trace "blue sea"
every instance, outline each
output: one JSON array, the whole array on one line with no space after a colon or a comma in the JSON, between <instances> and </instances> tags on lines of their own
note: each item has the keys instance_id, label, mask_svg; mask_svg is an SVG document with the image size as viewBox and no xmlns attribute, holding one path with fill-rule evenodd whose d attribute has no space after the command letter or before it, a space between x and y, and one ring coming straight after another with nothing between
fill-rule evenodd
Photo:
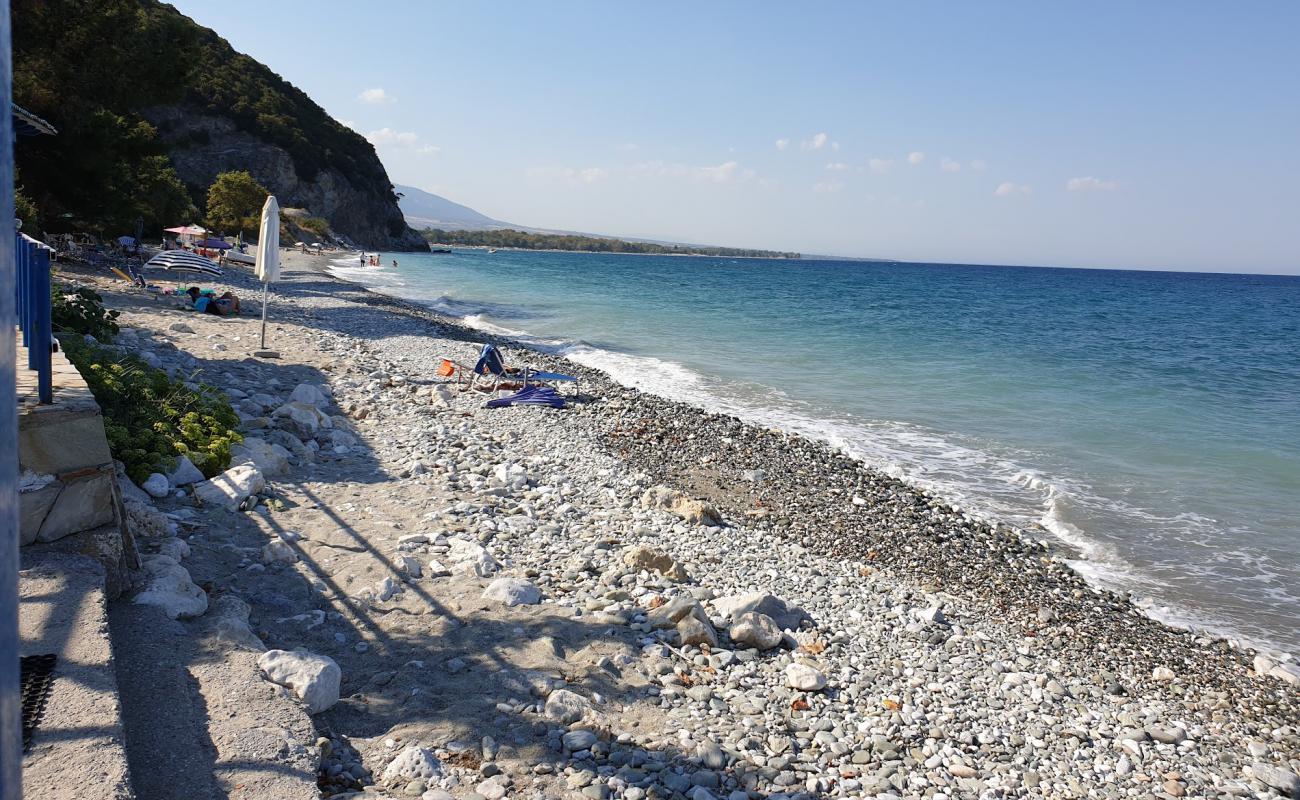
<instances>
[{"instance_id":1,"label":"blue sea","mask_svg":"<svg viewBox=\"0 0 1300 800\"><path fill-rule=\"evenodd\" d=\"M858 458L918 486L936 490L962 508L1059 542L1075 567L1096 583L1130 593L1156 618L1234 637L1254 646L1300 654L1300 277L815 260L783 261L470 250L445 255L385 254L383 269L360 269L356 257L336 260L336 275L418 302L489 332L514 335L608 373L627 385L831 442Z\"/></svg>"}]
</instances>

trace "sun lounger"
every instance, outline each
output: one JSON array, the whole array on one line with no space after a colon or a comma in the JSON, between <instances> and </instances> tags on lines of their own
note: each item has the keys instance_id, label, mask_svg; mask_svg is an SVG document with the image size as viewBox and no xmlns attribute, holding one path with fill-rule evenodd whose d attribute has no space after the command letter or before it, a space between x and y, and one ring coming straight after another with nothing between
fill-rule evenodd
<instances>
[{"instance_id":1,"label":"sun lounger","mask_svg":"<svg viewBox=\"0 0 1300 800\"><path fill-rule=\"evenodd\" d=\"M532 385L524 388L515 394L500 398L490 400L484 405L488 408L498 408L516 405L532 405L559 408L565 407L565 399L552 387Z\"/></svg>"},{"instance_id":2,"label":"sun lounger","mask_svg":"<svg viewBox=\"0 0 1300 800\"><path fill-rule=\"evenodd\" d=\"M521 378L525 388L536 383L551 383L560 382L573 383L577 391L578 379L572 376L556 373L525 368L521 371L517 368L507 368L497 347L489 343L484 345L479 358L471 371L472 375L470 383L471 388L475 385L479 377L493 378L493 391L504 381L517 380Z\"/></svg>"}]
</instances>

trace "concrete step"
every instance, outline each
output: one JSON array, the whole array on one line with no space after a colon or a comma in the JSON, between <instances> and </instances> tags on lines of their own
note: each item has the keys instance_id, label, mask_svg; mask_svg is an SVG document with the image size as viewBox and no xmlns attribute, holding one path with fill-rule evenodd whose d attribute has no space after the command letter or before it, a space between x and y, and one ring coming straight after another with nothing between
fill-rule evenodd
<instances>
[{"instance_id":1,"label":"concrete step","mask_svg":"<svg viewBox=\"0 0 1300 800\"><path fill-rule=\"evenodd\" d=\"M105 570L97 560L78 554L30 551L24 547L19 578L20 655L57 654L53 688L23 764L24 797L46 800L129 800L135 797L130 782L113 653L110 643L105 596Z\"/></svg>"}]
</instances>

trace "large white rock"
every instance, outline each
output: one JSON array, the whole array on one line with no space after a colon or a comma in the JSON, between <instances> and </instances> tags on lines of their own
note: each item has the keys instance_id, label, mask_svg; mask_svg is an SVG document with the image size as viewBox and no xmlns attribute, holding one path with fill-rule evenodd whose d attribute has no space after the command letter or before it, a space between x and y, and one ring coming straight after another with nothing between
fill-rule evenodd
<instances>
[{"instance_id":1,"label":"large white rock","mask_svg":"<svg viewBox=\"0 0 1300 800\"><path fill-rule=\"evenodd\" d=\"M341 681L341 671L336 662L327 656L313 654L305 650L300 649L295 651L271 650L264 653L258 658L258 666L269 681L290 688L306 706L309 714L319 713L331 707L338 701Z\"/></svg>"},{"instance_id":2,"label":"large white rock","mask_svg":"<svg viewBox=\"0 0 1300 800\"><path fill-rule=\"evenodd\" d=\"M153 473L142 483L141 488L153 498L162 498L167 496L170 491L170 484L167 476L160 473Z\"/></svg>"},{"instance_id":3,"label":"large white rock","mask_svg":"<svg viewBox=\"0 0 1300 800\"><path fill-rule=\"evenodd\" d=\"M481 577L487 577L500 569L499 563L480 544L459 538L453 538L448 541L449 550L446 557L452 564L454 569L461 572L470 572Z\"/></svg>"},{"instance_id":4,"label":"large white rock","mask_svg":"<svg viewBox=\"0 0 1300 800\"><path fill-rule=\"evenodd\" d=\"M721 516L716 508L704 501L691 498L676 490L663 486L656 486L647 490L642 496L641 504L644 509L659 509L668 511L693 524L708 526L721 526Z\"/></svg>"},{"instance_id":5,"label":"large white rock","mask_svg":"<svg viewBox=\"0 0 1300 800\"><path fill-rule=\"evenodd\" d=\"M319 387L309 384L304 383L296 386L289 398L290 402L296 402L308 404L322 409L328 406L329 401L327 396Z\"/></svg>"},{"instance_id":6,"label":"large white rock","mask_svg":"<svg viewBox=\"0 0 1300 800\"><path fill-rule=\"evenodd\" d=\"M288 427L303 438L310 439L314 438L321 429L332 429L333 425L332 419L315 406L307 403L297 402L290 402L281 406L274 411L272 416L280 422L282 427Z\"/></svg>"},{"instance_id":7,"label":"large white rock","mask_svg":"<svg viewBox=\"0 0 1300 800\"><path fill-rule=\"evenodd\" d=\"M538 604L541 599L541 593L537 586L525 580L508 577L502 577L495 580L486 588L482 595L484 599L494 600L509 606Z\"/></svg>"},{"instance_id":8,"label":"large white rock","mask_svg":"<svg viewBox=\"0 0 1300 800\"><path fill-rule=\"evenodd\" d=\"M787 685L795 689L808 692L821 690L826 686L827 680L824 674L812 667L801 663L792 663L786 668L785 675Z\"/></svg>"},{"instance_id":9,"label":"large white rock","mask_svg":"<svg viewBox=\"0 0 1300 800\"><path fill-rule=\"evenodd\" d=\"M184 486L203 481L204 477L202 473L184 454L176 458L176 464L167 477L172 486Z\"/></svg>"},{"instance_id":10,"label":"large white rock","mask_svg":"<svg viewBox=\"0 0 1300 800\"><path fill-rule=\"evenodd\" d=\"M247 464L234 466L211 479L195 485L194 490L195 496L205 504L220 506L230 511L236 511L245 498L262 491L265 487L265 480L261 472L257 467Z\"/></svg>"},{"instance_id":11,"label":"large white rock","mask_svg":"<svg viewBox=\"0 0 1300 800\"><path fill-rule=\"evenodd\" d=\"M627 548L622 552L622 557L625 564L635 570L656 571L671 580L679 582L686 581L688 577L687 571L669 555L644 544L639 544Z\"/></svg>"},{"instance_id":12,"label":"large white rock","mask_svg":"<svg viewBox=\"0 0 1300 800\"><path fill-rule=\"evenodd\" d=\"M283 564L295 563L298 559L297 553L290 544L280 539L275 539L263 546L261 558L263 564L269 565L278 563Z\"/></svg>"},{"instance_id":13,"label":"large white rock","mask_svg":"<svg viewBox=\"0 0 1300 800\"><path fill-rule=\"evenodd\" d=\"M273 477L285 474L289 471L290 452L280 445L255 437L248 437L240 444L232 447L232 464L250 463L257 467L265 477Z\"/></svg>"},{"instance_id":14,"label":"large white rock","mask_svg":"<svg viewBox=\"0 0 1300 800\"><path fill-rule=\"evenodd\" d=\"M401 753L388 764L382 775L381 783L392 786L414 780L431 781L443 775L443 766L433 753L416 745L408 745Z\"/></svg>"},{"instance_id":15,"label":"large white rock","mask_svg":"<svg viewBox=\"0 0 1300 800\"><path fill-rule=\"evenodd\" d=\"M576 722L581 719L590 707L588 701L580 695L565 689L558 689L550 693L544 707L545 716L554 721L566 724Z\"/></svg>"},{"instance_id":16,"label":"large white rock","mask_svg":"<svg viewBox=\"0 0 1300 800\"><path fill-rule=\"evenodd\" d=\"M735 619L743 614L752 612L768 616L782 629L798 630L801 620L811 620L808 614L801 608L770 594L758 592L746 594L726 596L714 599L711 603L719 616L729 620Z\"/></svg>"},{"instance_id":17,"label":"large white rock","mask_svg":"<svg viewBox=\"0 0 1300 800\"><path fill-rule=\"evenodd\" d=\"M159 607L170 619L196 617L202 615L208 608L208 599L206 593L192 582L190 573L174 559L165 555L146 555L141 558L141 565L144 581L144 589L134 597L134 603Z\"/></svg>"},{"instance_id":18,"label":"large white rock","mask_svg":"<svg viewBox=\"0 0 1300 800\"><path fill-rule=\"evenodd\" d=\"M751 646L761 650L771 649L779 645L783 637L782 629L768 615L752 612L748 612L738 616L729 629L729 635L734 642Z\"/></svg>"}]
</instances>

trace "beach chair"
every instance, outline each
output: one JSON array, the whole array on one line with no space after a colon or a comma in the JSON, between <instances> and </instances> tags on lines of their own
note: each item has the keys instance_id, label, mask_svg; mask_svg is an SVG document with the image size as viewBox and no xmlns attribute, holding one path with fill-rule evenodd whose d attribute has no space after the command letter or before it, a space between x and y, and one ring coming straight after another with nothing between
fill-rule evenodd
<instances>
[{"instance_id":1,"label":"beach chair","mask_svg":"<svg viewBox=\"0 0 1300 800\"><path fill-rule=\"evenodd\" d=\"M565 408L566 402L553 387L533 385L525 387L515 394L486 401L485 408L498 408L516 405L524 405L543 406L553 408Z\"/></svg>"},{"instance_id":2,"label":"beach chair","mask_svg":"<svg viewBox=\"0 0 1300 800\"><path fill-rule=\"evenodd\" d=\"M479 358L472 371L471 388L475 385L479 377L493 378L493 392L504 381L522 380L524 388L541 383L573 383L576 395L578 388L578 379L572 376L546 371L536 370L526 367L521 370L517 368L506 368L499 349L489 343L484 345Z\"/></svg>"}]
</instances>

